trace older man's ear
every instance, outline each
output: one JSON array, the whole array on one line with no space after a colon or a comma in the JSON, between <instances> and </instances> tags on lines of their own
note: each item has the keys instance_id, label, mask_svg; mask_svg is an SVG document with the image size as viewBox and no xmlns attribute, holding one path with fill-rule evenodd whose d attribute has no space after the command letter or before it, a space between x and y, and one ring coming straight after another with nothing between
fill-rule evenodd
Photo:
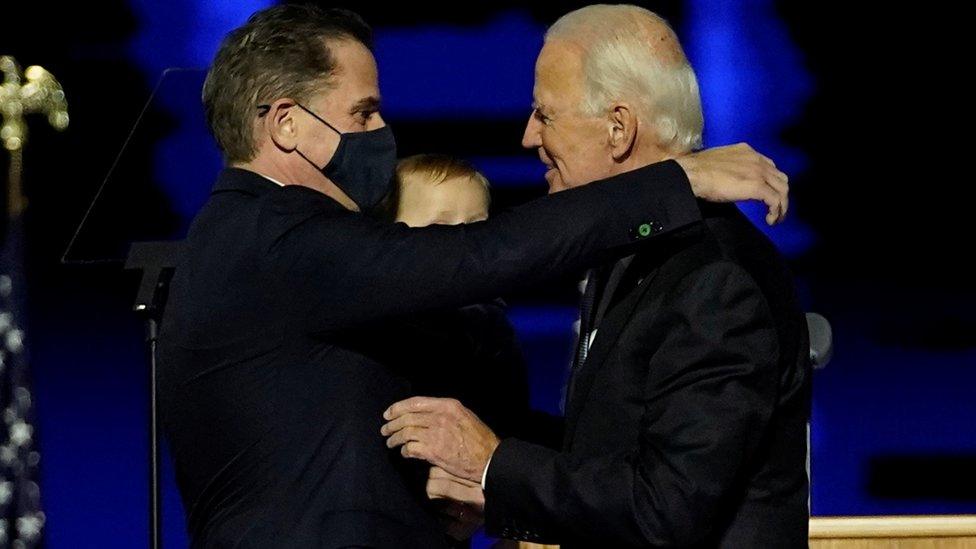
<instances>
[{"instance_id":1,"label":"older man's ear","mask_svg":"<svg viewBox=\"0 0 976 549\"><path fill-rule=\"evenodd\" d=\"M627 159L633 151L637 141L638 121L635 113L628 103L619 103L614 105L610 115L610 138L609 142L611 153L615 161L621 162Z\"/></svg>"}]
</instances>

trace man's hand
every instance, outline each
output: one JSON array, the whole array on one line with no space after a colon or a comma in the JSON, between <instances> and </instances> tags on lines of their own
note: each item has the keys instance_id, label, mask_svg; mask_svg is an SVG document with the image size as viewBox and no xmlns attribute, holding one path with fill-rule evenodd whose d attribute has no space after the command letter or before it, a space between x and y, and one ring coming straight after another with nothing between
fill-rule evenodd
<instances>
[{"instance_id":1,"label":"man's hand","mask_svg":"<svg viewBox=\"0 0 976 549\"><path fill-rule=\"evenodd\" d=\"M457 477L480 485L483 473L492 454L499 443L498 437L476 416L456 400L430 397L414 397L394 404L384 412L383 417L388 421L381 429L381 434L388 437L387 446L391 448L400 446L403 457L422 459Z\"/></svg>"},{"instance_id":2,"label":"man's hand","mask_svg":"<svg viewBox=\"0 0 976 549\"><path fill-rule=\"evenodd\" d=\"M772 160L758 153L747 144L740 143L733 145L713 148L684 156L676 159L686 173L695 196L711 202L730 202L755 199L763 201L769 209L765 220L770 226L785 219L787 211L789 186L786 174L777 169Z\"/></svg>"},{"instance_id":3,"label":"man's hand","mask_svg":"<svg viewBox=\"0 0 976 549\"><path fill-rule=\"evenodd\" d=\"M484 497L480 484L457 477L434 465L430 470L426 491L429 498L435 501L439 500L443 503L440 509L442 521L448 535L457 540L464 540L469 538L484 524Z\"/></svg>"},{"instance_id":4,"label":"man's hand","mask_svg":"<svg viewBox=\"0 0 976 549\"><path fill-rule=\"evenodd\" d=\"M432 466L430 470L426 490L427 495L431 500L448 499L465 505L480 513L484 511L484 495L480 483L461 478L451 474L437 466Z\"/></svg>"}]
</instances>

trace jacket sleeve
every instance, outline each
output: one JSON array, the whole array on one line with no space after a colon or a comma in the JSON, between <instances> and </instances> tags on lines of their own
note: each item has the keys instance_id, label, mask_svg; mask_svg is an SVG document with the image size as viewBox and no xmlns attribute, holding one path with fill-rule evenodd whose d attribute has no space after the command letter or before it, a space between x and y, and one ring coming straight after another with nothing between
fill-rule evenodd
<instances>
[{"instance_id":1,"label":"jacket sleeve","mask_svg":"<svg viewBox=\"0 0 976 549\"><path fill-rule=\"evenodd\" d=\"M703 541L722 501L741 480L744 466L750 461L769 422L776 401L778 343L769 306L752 278L739 266L723 261L699 268L681 281L660 317L663 337L650 359L639 431L631 448L610 448L602 455L584 458L513 439L504 440L492 456L486 482L486 524L490 534L542 542L583 541L617 547L690 546Z\"/></svg>"},{"instance_id":2,"label":"jacket sleeve","mask_svg":"<svg viewBox=\"0 0 976 549\"><path fill-rule=\"evenodd\" d=\"M283 231L268 248L266 265L275 266L266 279L288 291L290 312L298 316L298 324L310 331L334 330L375 320L440 307L454 307L495 297L520 286L528 285L605 258L631 243L660 235L699 220L701 215L685 174L675 161L667 161L627 174L538 199L475 224L411 229L403 224L383 223L352 212L339 217L313 214Z\"/></svg>"}]
</instances>

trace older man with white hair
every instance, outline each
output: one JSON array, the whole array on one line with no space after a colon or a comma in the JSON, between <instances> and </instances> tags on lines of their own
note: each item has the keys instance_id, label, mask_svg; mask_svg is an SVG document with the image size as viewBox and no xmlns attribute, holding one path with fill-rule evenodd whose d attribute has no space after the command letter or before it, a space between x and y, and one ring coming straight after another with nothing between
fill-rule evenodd
<instances>
[{"instance_id":1,"label":"older man with white hair","mask_svg":"<svg viewBox=\"0 0 976 549\"><path fill-rule=\"evenodd\" d=\"M806 422L809 408L808 337L788 270L772 244L731 205L699 204L703 220L675 233L649 240L633 256L590 270L583 300L579 344L569 387L561 448L553 448L523 440L498 438L458 401L418 397L396 403L384 413L383 435L407 457L425 459L434 465L428 485L428 496L468 502L476 513L483 504L488 531L504 537L560 543L564 547L799 547L807 544ZM683 156L700 146L703 121L696 78L673 31L662 18L640 7L596 5L566 14L550 29L536 65L535 104L522 144L539 152L552 193L609 178L637 187L647 181L647 168L655 162ZM636 229L639 236L652 235L659 229L651 223Z\"/></svg>"}]
</instances>

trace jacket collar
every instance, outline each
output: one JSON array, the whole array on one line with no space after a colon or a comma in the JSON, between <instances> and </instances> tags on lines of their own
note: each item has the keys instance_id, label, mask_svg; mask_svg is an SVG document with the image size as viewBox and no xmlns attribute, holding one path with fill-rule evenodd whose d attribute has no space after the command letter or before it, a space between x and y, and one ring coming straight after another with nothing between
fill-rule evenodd
<instances>
[{"instance_id":1,"label":"jacket collar","mask_svg":"<svg viewBox=\"0 0 976 549\"><path fill-rule=\"evenodd\" d=\"M257 196L265 194L281 188L281 186L265 177L255 172L248 170L239 168L227 167L221 171L213 188L212 193L227 191L238 191Z\"/></svg>"}]
</instances>

